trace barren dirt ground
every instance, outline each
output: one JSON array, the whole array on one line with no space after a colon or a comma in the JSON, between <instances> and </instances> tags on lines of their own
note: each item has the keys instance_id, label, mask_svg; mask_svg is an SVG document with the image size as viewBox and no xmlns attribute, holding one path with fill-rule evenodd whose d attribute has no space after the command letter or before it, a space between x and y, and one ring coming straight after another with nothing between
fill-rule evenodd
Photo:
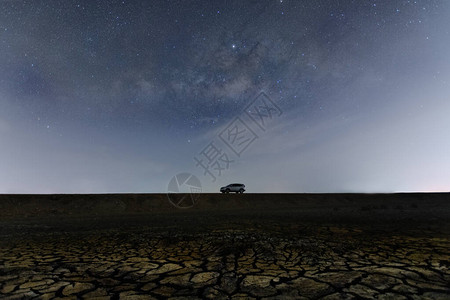
<instances>
[{"instance_id":1,"label":"barren dirt ground","mask_svg":"<svg viewBox=\"0 0 450 300\"><path fill-rule=\"evenodd\" d=\"M326 299L378 298L389 299L450 299L450 238L448 221L419 221L391 218L384 220L325 218L319 212L309 213L286 210L262 211L242 209L238 212L203 212L172 214L168 213L98 217L71 217L29 220L25 222L2 221L0 245L0 297L11 299L164 299L170 297L174 299L195 299L199 298L226 299L250 298L281 299L321 298Z\"/></svg>"}]
</instances>

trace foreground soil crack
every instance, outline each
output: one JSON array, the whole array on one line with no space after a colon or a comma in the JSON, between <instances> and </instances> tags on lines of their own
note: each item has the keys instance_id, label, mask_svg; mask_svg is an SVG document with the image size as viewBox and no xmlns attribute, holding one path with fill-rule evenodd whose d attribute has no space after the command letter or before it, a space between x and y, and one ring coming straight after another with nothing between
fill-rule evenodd
<instances>
[{"instance_id":1,"label":"foreground soil crack","mask_svg":"<svg viewBox=\"0 0 450 300\"><path fill-rule=\"evenodd\" d=\"M0 296L10 299L163 299L170 297L189 299L203 298L216 299L260 298L275 299L321 298L328 299L382 297L400 299L426 298L443 299L450 297L450 240L447 236L423 229L422 234L379 229L375 234L363 226L351 225L317 225L280 220L262 222L219 222L197 226L187 223L169 230L144 221L140 226L102 228L86 230L65 230L60 228L43 232L36 230L21 234L10 233L0 244Z\"/></svg>"}]
</instances>

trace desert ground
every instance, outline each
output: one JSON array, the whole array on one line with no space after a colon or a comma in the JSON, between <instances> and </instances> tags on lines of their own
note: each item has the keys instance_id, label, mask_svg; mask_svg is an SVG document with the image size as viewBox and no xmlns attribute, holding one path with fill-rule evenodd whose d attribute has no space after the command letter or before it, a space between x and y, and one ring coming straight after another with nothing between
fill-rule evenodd
<instances>
[{"instance_id":1,"label":"desert ground","mask_svg":"<svg viewBox=\"0 0 450 300\"><path fill-rule=\"evenodd\" d=\"M200 194L193 208L181 209L172 206L165 194L43 195L0 195L0 298L15 299L223 299L450 299L450 193L406 194Z\"/></svg>"}]
</instances>

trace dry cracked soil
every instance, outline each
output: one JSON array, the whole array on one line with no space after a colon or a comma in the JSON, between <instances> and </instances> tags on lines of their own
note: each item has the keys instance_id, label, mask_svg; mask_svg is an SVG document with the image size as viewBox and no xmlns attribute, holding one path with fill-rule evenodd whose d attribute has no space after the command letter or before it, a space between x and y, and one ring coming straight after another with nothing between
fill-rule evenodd
<instances>
[{"instance_id":1,"label":"dry cracked soil","mask_svg":"<svg viewBox=\"0 0 450 300\"><path fill-rule=\"evenodd\" d=\"M384 222L325 220L288 211L253 212L202 212L182 214L155 214L107 217L70 217L22 222L3 221L0 244L0 298L12 299L254 299L450 299L450 240L447 227L441 224L432 227L429 222L397 221Z\"/></svg>"}]
</instances>

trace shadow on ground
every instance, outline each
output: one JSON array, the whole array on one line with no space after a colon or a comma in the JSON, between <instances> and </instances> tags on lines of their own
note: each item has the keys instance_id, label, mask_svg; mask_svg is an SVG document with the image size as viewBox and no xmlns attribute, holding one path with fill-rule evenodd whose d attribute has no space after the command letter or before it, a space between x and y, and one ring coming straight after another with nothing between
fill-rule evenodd
<instances>
[{"instance_id":1,"label":"shadow on ground","mask_svg":"<svg viewBox=\"0 0 450 300\"><path fill-rule=\"evenodd\" d=\"M326 299L371 298L385 298L406 299L415 298L448 299L450 292L450 201L448 194L398 194L388 195L328 194L262 194L233 195L203 194L194 208L180 211L169 204L165 195L143 195L0 195L0 296L12 299L93 299L187 299L208 298L221 299L254 298L277 299L322 298Z\"/></svg>"}]
</instances>

